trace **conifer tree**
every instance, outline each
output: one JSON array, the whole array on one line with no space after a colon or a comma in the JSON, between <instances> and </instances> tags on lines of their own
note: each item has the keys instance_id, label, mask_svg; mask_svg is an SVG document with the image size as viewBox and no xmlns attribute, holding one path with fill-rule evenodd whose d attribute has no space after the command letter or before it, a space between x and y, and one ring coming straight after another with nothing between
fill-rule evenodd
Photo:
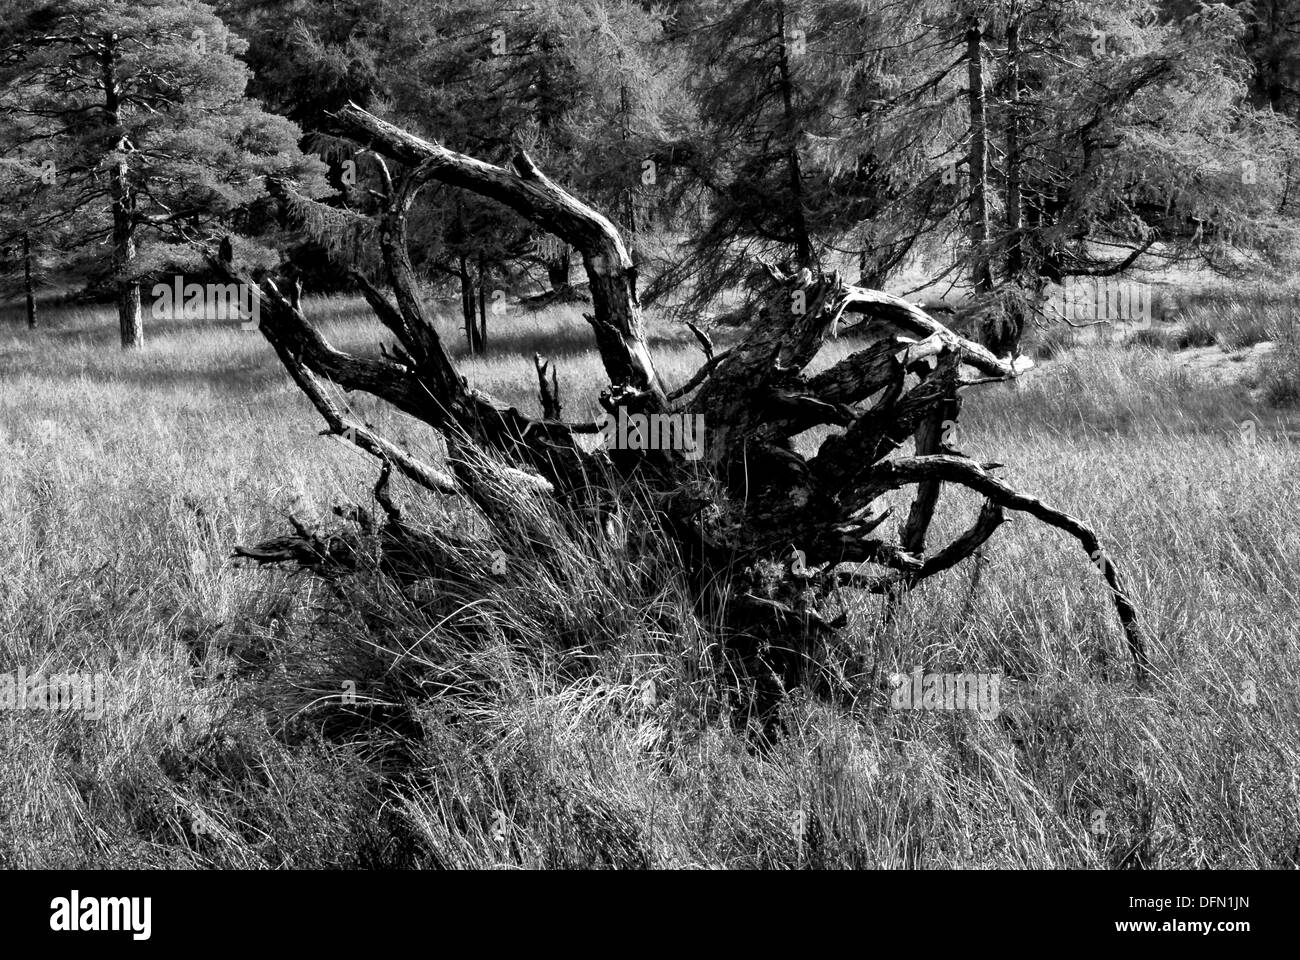
<instances>
[{"instance_id":1,"label":"conifer tree","mask_svg":"<svg viewBox=\"0 0 1300 960\"><path fill-rule=\"evenodd\" d=\"M310 176L316 168L296 151L297 128L244 97L248 69L236 58L245 46L204 3L194 0L66 0L13 11L0 26L0 87L5 90L2 121L36 130L56 167L45 214L34 218L30 232L38 233L55 222L75 224L76 234L65 241L86 256L107 243L123 348L139 347L144 341L140 277L188 257L184 245L213 231L233 228L237 214L264 194L266 176Z\"/></svg>"}]
</instances>

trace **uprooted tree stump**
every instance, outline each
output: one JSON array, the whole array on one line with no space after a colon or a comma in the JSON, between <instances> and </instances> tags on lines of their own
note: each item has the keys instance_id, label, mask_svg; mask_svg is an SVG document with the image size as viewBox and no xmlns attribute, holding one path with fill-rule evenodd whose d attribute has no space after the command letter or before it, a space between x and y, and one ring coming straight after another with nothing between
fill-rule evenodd
<instances>
[{"instance_id":1,"label":"uprooted tree stump","mask_svg":"<svg viewBox=\"0 0 1300 960\"><path fill-rule=\"evenodd\" d=\"M351 104L332 116L339 134L374 152L384 183L375 225L390 296L354 270L364 298L397 342L375 360L335 349L304 314L297 292L264 280L259 291L260 329L329 428L385 464L376 496L388 517L383 532L390 556L441 565L439 576L452 576L468 555L488 561L498 547L532 557L545 552L547 534L520 505L528 496L557 500L577 523L606 524L629 496L654 505L655 534L674 547L699 608L714 613L730 649L741 651L768 703L800 678L801 641L844 628L844 618L824 615L830 595L845 588L895 596L974 555L1012 511L1023 512L1074 537L1105 576L1141 682L1149 669L1137 616L1116 567L1089 526L998 479L999 464L977 462L948 446L946 425L956 417L960 390L1017 376L1017 366L952 331L906 300L805 271L792 277L768 265L765 303L734 346L718 354L697 328L707 359L687 382L672 389L660 379L644 335L635 271L622 238L609 220L556 185L521 151L507 170L416 137ZM585 315L610 383L598 398L610 421L561 421L556 378L535 358L544 416L535 418L471 386L457 369L419 295L407 245L407 214L417 193L434 180L502 203L582 253L592 309ZM471 503L497 534L490 548L442 556L406 523L385 492L389 465L422 489ZM457 453L446 468L424 461L343 412L325 384L369 393L438 430ZM702 446L679 442L646 449L578 442L618 420L638 417L703 417ZM319 573L355 560L347 542L298 529L296 534L241 551L260 562L294 561ZM967 487L986 499L970 528L940 549L926 550L926 535L943 483ZM804 373L829 335L851 326L868 345L814 376ZM891 511L878 508L881 496L912 485L919 489L897 544L879 535ZM809 457L797 453L792 438L820 424L836 428ZM252 282L229 258L209 253L214 265L235 282ZM411 563L391 562L386 568L393 577L419 578ZM915 456L891 456L914 437Z\"/></svg>"}]
</instances>

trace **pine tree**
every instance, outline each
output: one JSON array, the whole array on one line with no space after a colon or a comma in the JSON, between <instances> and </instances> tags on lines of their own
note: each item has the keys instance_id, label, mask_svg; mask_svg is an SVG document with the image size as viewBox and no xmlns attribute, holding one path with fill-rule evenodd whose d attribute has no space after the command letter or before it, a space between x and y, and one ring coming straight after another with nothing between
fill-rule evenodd
<instances>
[{"instance_id":1,"label":"pine tree","mask_svg":"<svg viewBox=\"0 0 1300 960\"><path fill-rule=\"evenodd\" d=\"M89 256L100 243L108 242L123 348L138 347L144 340L139 281L144 274L194 258L184 246L215 231L232 229L237 214L265 194L266 176L310 177L316 168L296 151L297 128L244 97L248 70L235 58L245 47L204 4L193 0L66 0L12 16L0 28L0 84L8 93L3 102L4 122L18 124L40 121L52 139L56 168L49 214L34 223L38 231L56 220L80 224L69 244Z\"/></svg>"},{"instance_id":2,"label":"pine tree","mask_svg":"<svg viewBox=\"0 0 1300 960\"><path fill-rule=\"evenodd\" d=\"M702 227L677 265L652 287L653 296L688 283L695 285L685 305L697 309L726 290L743 285L758 258L828 266L851 256L863 282L875 287L910 254L918 240L952 211L940 170L957 89L954 74L959 61L910 10L879 0L832 0L818 4L779 0L753 0L739 4L712 4L697 12L703 21L682 32L689 38L700 122L693 139L691 174L706 198Z\"/></svg>"},{"instance_id":3,"label":"pine tree","mask_svg":"<svg viewBox=\"0 0 1300 960\"><path fill-rule=\"evenodd\" d=\"M46 281L48 268L54 265L53 248L66 228L57 217L51 216L50 195L57 163L47 135L49 129L36 118L24 118L0 130L0 297L7 299L18 295L24 302L28 328L34 329L38 326L37 291ZM0 106L11 95L0 95Z\"/></svg>"}]
</instances>

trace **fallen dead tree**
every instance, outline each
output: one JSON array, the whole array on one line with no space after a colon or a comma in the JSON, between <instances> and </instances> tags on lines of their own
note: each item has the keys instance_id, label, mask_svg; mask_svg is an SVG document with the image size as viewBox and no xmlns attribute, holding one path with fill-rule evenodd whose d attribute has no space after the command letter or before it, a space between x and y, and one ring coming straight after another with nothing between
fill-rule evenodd
<instances>
[{"instance_id":1,"label":"fallen dead tree","mask_svg":"<svg viewBox=\"0 0 1300 960\"><path fill-rule=\"evenodd\" d=\"M730 647L742 652L760 686L775 695L799 680L800 653L818 633L841 630L846 618L827 613L833 593L854 589L897 595L974 555L1011 512L1023 512L1073 537L1101 569L1112 595L1139 680L1148 668L1140 625L1119 572L1085 523L1015 489L994 475L1000 464L975 462L946 445L944 424L956 418L964 388L1015 377L1017 367L946 327L906 300L844 283L837 275L789 275L767 265L764 305L732 348L720 354L697 328L706 361L684 385L664 384L645 339L635 271L623 241L609 220L556 185L521 151L507 169L447 150L350 105L335 114L336 132L377 155L385 186L375 224L389 294L355 272L366 301L395 340L379 359L354 356L334 347L304 313L297 293L265 280L260 291L261 331L333 433L345 437L385 465L376 496L388 519L380 526L367 516L350 519L381 531L392 577L418 578L423 564L448 577L475 556L485 563L500 549L531 563L547 552L547 534L525 502L535 496L559 503L576 524L607 525L631 497L654 505L655 535L672 544L700 608L715 613ZM406 216L419 190L435 181L497 201L580 252L589 282L591 312L585 315L609 382L598 398L609 421L561 420L557 381L540 356L536 361L543 416L532 416L475 388L460 374L419 297L406 239ZM490 545L453 550L421 540L386 493L390 467L427 492L471 503L495 532ZM442 432L451 453L445 466L425 461L354 419L332 399L330 385L373 395ZM323 574L354 562L350 542L299 528L294 535L242 551L260 562L293 561ZM653 423L677 416L704 418L704 445L582 442L612 421ZM943 484L967 487L985 499L969 530L931 551L926 537ZM850 325L868 344L819 374L804 373L829 335ZM897 543L882 535L891 511L879 507L886 493L910 487L918 489ZM813 453L798 453L792 438L818 425L835 428ZM235 282L252 282L237 265L214 253L213 262ZM914 437L915 456L892 456Z\"/></svg>"}]
</instances>

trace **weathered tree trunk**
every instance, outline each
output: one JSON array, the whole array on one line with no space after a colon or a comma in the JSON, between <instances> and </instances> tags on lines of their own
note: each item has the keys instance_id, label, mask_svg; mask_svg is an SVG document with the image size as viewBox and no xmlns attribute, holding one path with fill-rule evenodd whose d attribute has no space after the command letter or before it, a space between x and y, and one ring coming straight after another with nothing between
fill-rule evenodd
<instances>
[{"instance_id":1,"label":"weathered tree trunk","mask_svg":"<svg viewBox=\"0 0 1300 960\"><path fill-rule=\"evenodd\" d=\"M24 230L22 243L24 266L24 285L27 322L29 329L36 329L38 324L37 311L33 273L33 257L30 233Z\"/></svg>"},{"instance_id":2,"label":"weathered tree trunk","mask_svg":"<svg viewBox=\"0 0 1300 960\"><path fill-rule=\"evenodd\" d=\"M132 275L135 263L136 246L134 239L135 196L129 182L129 170L125 157L130 145L122 129L120 94L116 74L119 57L116 35L104 36L100 59L106 124L118 134L114 147L119 157L109 167L113 251L112 260L122 349L132 349L142 347L144 338L139 281Z\"/></svg>"},{"instance_id":3,"label":"weathered tree trunk","mask_svg":"<svg viewBox=\"0 0 1300 960\"><path fill-rule=\"evenodd\" d=\"M998 529L1007 510L1023 511L1075 537L1094 560L1100 549L1096 535L1081 522L1011 488L992 474L998 464L976 462L944 446L944 420L953 418L965 368L992 379L1014 377L1017 368L954 333L905 300L803 270L792 275L767 264L766 307L731 350L715 353L705 336L706 361L688 381L669 392L661 381L645 338L632 261L614 225L550 180L521 151L508 169L485 164L411 135L350 104L335 115L337 131L407 168L381 219L381 238L403 236L406 210L423 184L435 179L497 201L579 249L592 288L592 312L587 316L609 384L598 401L610 417L675 417L702 429L663 433L650 449L580 445L578 436L602 432L601 422L562 422L554 367L535 357L544 416L533 418L469 385L451 360L415 291L414 276L401 244L384 242L385 261L396 302L355 273L367 301L398 342L379 359L354 356L334 348L272 282L262 291L262 331L334 433L343 436L428 490L465 497L497 532L496 541L531 563L551 540L529 498L544 495L565 506L576 524L602 524L630 498L651 506L658 535L669 541L702 610L718 611L722 643L748 663L760 705L771 708L789 686L802 682L803 651L813 637L844 625L824 610L843 589L881 594L904 591L971 556ZM982 494L986 505L968 530L937 551L923 553L875 535L889 514L878 503L891 490L956 483ZM323 380L370 393L443 432L459 452L448 470L423 462L343 411L324 388ZM874 337L866 346L813 376L803 373L846 314L858 315ZM1104 571L1140 676L1147 664L1136 614L1112 561ZM315 544L294 542L250 551L258 559L292 560L316 568L330 561ZM792 439L816 426L836 427L813 453L799 454ZM938 441L923 440L917 456L891 456L911 437L938 424ZM933 503L916 506L917 522L904 538L922 546ZM403 531L405 553L419 553L419 535ZM229 278L245 278L231 263L217 261ZM506 463L491 467L487 450Z\"/></svg>"}]
</instances>

